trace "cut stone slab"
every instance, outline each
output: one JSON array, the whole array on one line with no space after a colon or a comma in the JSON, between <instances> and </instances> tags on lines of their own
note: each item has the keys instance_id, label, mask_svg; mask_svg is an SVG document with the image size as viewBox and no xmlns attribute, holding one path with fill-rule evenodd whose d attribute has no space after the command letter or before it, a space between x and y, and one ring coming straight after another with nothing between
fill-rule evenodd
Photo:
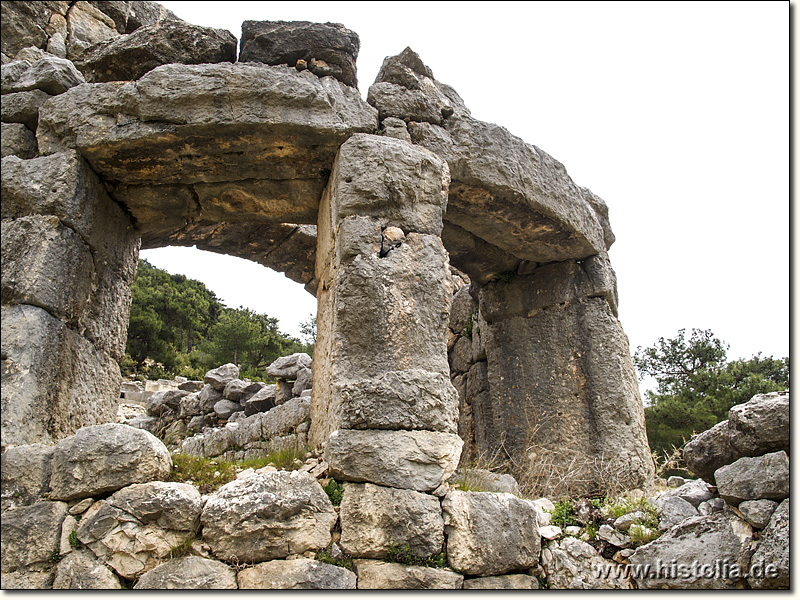
<instances>
[{"instance_id":1,"label":"cut stone slab","mask_svg":"<svg viewBox=\"0 0 800 600\"><path fill-rule=\"evenodd\" d=\"M97 590L122 589L119 579L110 569L89 550L76 549L63 558L54 568L55 578L53 582L53 589L66 590Z\"/></svg>"},{"instance_id":2,"label":"cut stone slab","mask_svg":"<svg viewBox=\"0 0 800 600\"><path fill-rule=\"evenodd\" d=\"M790 543L790 506L788 497L778 507L772 515L768 524L755 548L751 561L752 568L758 566L758 570L753 568L748 574L748 582L753 589L788 589L790 585L790 563L789 559Z\"/></svg>"},{"instance_id":3,"label":"cut stone slab","mask_svg":"<svg viewBox=\"0 0 800 600\"><path fill-rule=\"evenodd\" d=\"M320 77L329 75L341 81L348 86L357 87L356 60L360 46L358 35L340 24L332 23L314 23L303 21L245 21L242 25L241 48L238 62L258 62L274 65L284 64L301 70L306 68Z\"/></svg>"},{"instance_id":4,"label":"cut stone slab","mask_svg":"<svg viewBox=\"0 0 800 600\"><path fill-rule=\"evenodd\" d=\"M356 575L352 571L315 560L303 558L292 560L277 560L261 563L251 568L244 569L237 574L239 589L356 589Z\"/></svg>"},{"instance_id":5,"label":"cut stone slab","mask_svg":"<svg viewBox=\"0 0 800 600\"><path fill-rule=\"evenodd\" d=\"M340 429L402 429L439 431L456 434L458 417L458 396L447 374L426 371L419 368L400 371L389 371L377 377L363 380L337 381L333 388L334 402L341 406Z\"/></svg>"},{"instance_id":6,"label":"cut stone slab","mask_svg":"<svg viewBox=\"0 0 800 600\"><path fill-rule=\"evenodd\" d=\"M358 577L358 589L462 589L463 575L450 570L383 562L375 560L357 559L354 564Z\"/></svg>"},{"instance_id":7,"label":"cut stone slab","mask_svg":"<svg viewBox=\"0 0 800 600\"><path fill-rule=\"evenodd\" d=\"M148 432L125 425L111 423L83 428L76 434L59 442L52 457L52 472L50 482L50 498L65 500L76 500L114 491L134 483L143 483L168 477L172 467L172 461L168 450L160 440Z\"/></svg>"},{"instance_id":8,"label":"cut stone slab","mask_svg":"<svg viewBox=\"0 0 800 600\"><path fill-rule=\"evenodd\" d=\"M427 492L433 491L453 474L458 463L463 442L456 434L426 431L342 430L337 430L330 435L325 452L325 459L329 466L329 475L338 480L373 483L384 486Z\"/></svg>"},{"instance_id":9,"label":"cut stone slab","mask_svg":"<svg viewBox=\"0 0 800 600\"><path fill-rule=\"evenodd\" d=\"M464 580L463 585L463 589L487 590L518 590L523 589L527 590L536 589L541 589L537 579L529 575L519 574L506 575L468 579Z\"/></svg>"},{"instance_id":10,"label":"cut stone slab","mask_svg":"<svg viewBox=\"0 0 800 600\"><path fill-rule=\"evenodd\" d=\"M441 552L444 539L444 525L439 499L433 496L410 490L382 487L367 483L363 484L347 483L340 508L341 532L340 546L345 553L354 557L384 559L388 557L387 549L392 545L398 548L408 547L409 551L422 558Z\"/></svg>"},{"instance_id":11,"label":"cut stone slab","mask_svg":"<svg viewBox=\"0 0 800 600\"><path fill-rule=\"evenodd\" d=\"M199 26L180 21L163 21L158 23L140 28L129 35L112 38L89 48L81 60L81 67L88 80L94 82L121 81L134 81L158 66L172 64L236 63L236 38L229 31Z\"/></svg>"},{"instance_id":12,"label":"cut stone slab","mask_svg":"<svg viewBox=\"0 0 800 600\"><path fill-rule=\"evenodd\" d=\"M223 562L197 556L189 556L171 560L155 567L142 575L133 589L172 589L197 590L237 589L236 572Z\"/></svg>"},{"instance_id":13,"label":"cut stone slab","mask_svg":"<svg viewBox=\"0 0 800 600\"><path fill-rule=\"evenodd\" d=\"M331 530L338 517L329 499L315 478L307 473L279 471L270 473L262 473L226 484L208 498L202 513L203 538L215 556L225 561L258 562L325 548L331 542Z\"/></svg>"},{"instance_id":14,"label":"cut stone slab","mask_svg":"<svg viewBox=\"0 0 800 600\"><path fill-rule=\"evenodd\" d=\"M470 575L490 576L533 567L538 564L541 547L541 539L537 525L539 509L530 501L505 493L450 491L442 502L447 540L447 555L449 565L460 572Z\"/></svg>"},{"instance_id":15,"label":"cut stone slab","mask_svg":"<svg viewBox=\"0 0 800 600\"><path fill-rule=\"evenodd\" d=\"M719 494L726 502L735 506L746 500L768 499L777 501L781 501L789 496L789 478L790 474L788 457L784 451L780 451L757 457L743 457L731 464L720 468L714 474Z\"/></svg>"},{"instance_id":16,"label":"cut stone slab","mask_svg":"<svg viewBox=\"0 0 800 600\"><path fill-rule=\"evenodd\" d=\"M631 565L650 565L639 569L650 569L650 574L632 573L639 589L734 589L743 587L748 559L748 549L753 539L753 531L749 524L726 510L707 516L690 518L669 530L658 539L638 548L629 559ZM683 565L686 572L676 573L676 577L664 577L672 564ZM728 564L728 569L713 569L714 564ZM711 568L687 568L694 564L711 566ZM662 568L661 577L651 577L652 573L658 574L659 564Z\"/></svg>"}]
</instances>

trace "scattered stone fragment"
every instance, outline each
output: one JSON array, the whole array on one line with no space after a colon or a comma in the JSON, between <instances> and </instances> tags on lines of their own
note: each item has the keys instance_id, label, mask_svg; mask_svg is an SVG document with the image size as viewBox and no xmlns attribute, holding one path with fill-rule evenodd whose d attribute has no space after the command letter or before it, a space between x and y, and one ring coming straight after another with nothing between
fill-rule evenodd
<instances>
[{"instance_id":1,"label":"scattered stone fragment","mask_svg":"<svg viewBox=\"0 0 800 600\"><path fill-rule=\"evenodd\" d=\"M122 589L119 579L110 569L89 550L77 549L61 559L54 569L55 575L53 583L53 589L70 590L97 590Z\"/></svg>"},{"instance_id":2,"label":"scattered stone fragment","mask_svg":"<svg viewBox=\"0 0 800 600\"><path fill-rule=\"evenodd\" d=\"M739 510L747 521L756 529L764 529L768 524L773 513L778 506L777 502L766 499L750 500L741 502L738 507Z\"/></svg>"}]
</instances>

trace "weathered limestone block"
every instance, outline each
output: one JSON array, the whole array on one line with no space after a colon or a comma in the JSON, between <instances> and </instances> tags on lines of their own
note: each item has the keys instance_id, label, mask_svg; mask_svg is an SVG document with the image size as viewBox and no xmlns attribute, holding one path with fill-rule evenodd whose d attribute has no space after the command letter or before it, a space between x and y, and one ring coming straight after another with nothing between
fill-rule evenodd
<instances>
[{"instance_id":1,"label":"weathered limestone block","mask_svg":"<svg viewBox=\"0 0 800 600\"><path fill-rule=\"evenodd\" d=\"M59 561L54 570L55 575L52 588L62 590L97 590L122 589L119 579L110 569L89 550L78 549L71 552Z\"/></svg>"},{"instance_id":2,"label":"weathered limestone block","mask_svg":"<svg viewBox=\"0 0 800 600\"><path fill-rule=\"evenodd\" d=\"M363 484L346 484L340 510L341 528L342 532L339 544L344 552L354 557L373 558L387 558L387 551L390 545L400 548L408 547L409 551L422 558L441 552L444 539L444 524L439 500L433 496L414 491L382 487L367 483Z\"/></svg>"},{"instance_id":3,"label":"weathered limestone block","mask_svg":"<svg viewBox=\"0 0 800 600\"><path fill-rule=\"evenodd\" d=\"M3 77L3 93L16 92L23 92L38 89L52 96L62 94L73 87L85 83L85 79L70 60L50 55L46 55L32 63L28 63L28 69L16 71L13 79ZM6 66L6 73L11 70Z\"/></svg>"},{"instance_id":4,"label":"weathered limestone block","mask_svg":"<svg viewBox=\"0 0 800 600\"><path fill-rule=\"evenodd\" d=\"M89 547L95 555L124 577L133 579L167 559L172 549L193 537L196 532L203 503L199 493L192 485L172 482L153 482L126 487L118 491L106 500L95 503L87 511L81 520L77 532L78 540Z\"/></svg>"},{"instance_id":5,"label":"weathered limestone block","mask_svg":"<svg viewBox=\"0 0 800 600\"><path fill-rule=\"evenodd\" d=\"M699 513L696 507L682 498L674 496L661 497L657 502L657 506L661 511L659 523L659 529L663 531L667 530L691 517L697 517Z\"/></svg>"},{"instance_id":6,"label":"weathered limestone block","mask_svg":"<svg viewBox=\"0 0 800 600\"><path fill-rule=\"evenodd\" d=\"M469 275L472 281L482 285L496 279L499 273L505 273L516 272L521 263L520 259L458 226L445 220L442 231L442 240L450 255L451 263Z\"/></svg>"},{"instance_id":7,"label":"weathered limestone block","mask_svg":"<svg viewBox=\"0 0 800 600\"><path fill-rule=\"evenodd\" d=\"M138 221L140 198L146 204L146 231L162 232L195 220L197 203L189 200L195 192L207 208L221 201L231 207L224 221L253 223L254 214L262 215L267 222L315 223L319 201L338 147L355 132L373 132L377 126L376 112L360 98L357 91L331 78L321 78L286 67L273 67L250 63L195 65L162 65L135 82L94 84L73 89L65 102L52 99L40 111L39 143L43 154L76 147L102 177L119 183L113 193ZM173 199L180 191L187 200L183 208L161 204L163 198ZM156 193L161 186L173 186L164 193ZM175 189L175 184L194 188Z\"/></svg>"},{"instance_id":8,"label":"weathered limestone block","mask_svg":"<svg viewBox=\"0 0 800 600\"><path fill-rule=\"evenodd\" d=\"M172 461L168 450L160 440L146 431L114 423L84 427L74 435L59 442L51 460L50 497L55 499L72 500L94 496L106 492L114 491L134 483L142 483L165 478L171 471Z\"/></svg>"},{"instance_id":9,"label":"weathered limestone block","mask_svg":"<svg viewBox=\"0 0 800 600\"><path fill-rule=\"evenodd\" d=\"M748 559L748 550L754 534L749 524L729 512L725 511L706 516L691 518L663 534L659 539L638 548L629 559L631 565L649 565L650 573L632 573L639 589L733 589L743 587ZM713 569L714 563L727 563L728 569ZM707 565L713 568L690 569L692 564ZM680 573L671 565L683 565Z\"/></svg>"},{"instance_id":10,"label":"weathered limestone block","mask_svg":"<svg viewBox=\"0 0 800 600\"><path fill-rule=\"evenodd\" d=\"M533 502L505 493L486 492L482 493L450 491L442 502L447 540L447 555L449 566L465 574L487 576L533 567L538 564L541 547L541 539L537 523L539 510Z\"/></svg>"},{"instance_id":11,"label":"weathered limestone block","mask_svg":"<svg viewBox=\"0 0 800 600\"><path fill-rule=\"evenodd\" d=\"M790 412L789 391L756 395L746 403L732 407L728 413L729 431L731 435L731 445L737 457L754 456L780 451L789 452Z\"/></svg>"},{"instance_id":12,"label":"weathered limestone block","mask_svg":"<svg viewBox=\"0 0 800 600\"><path fill-rule=\"evenodd\" d=\"M456 434L426 431L344 430L337 430L329 437L324 456L329 465L329 474L338 480L374 483L378 485L428 492L432 491L449 478L456 469L463 442Z\"/></svg>"},{"instance_id":13,"label":"weathered limestone block","mask_svg":"<svg viewBox=\"0 0 800 600\"><path fill-rule=\"evenodd\" d=\"M347 569L306 558L300 558L293 560L274 560L258 564L251 568L244 569L237 574L239 589L356 589L356 574Z\"/></svg>"},{"instance_id":14,"label":"weathered limestone block","mask_svg":"<svg viewBox=\"0 0 800 600\"><path fill-rule=\"evenodd\" d=\"M17 507L4 511L0 523L1 532L0 543L2 554L0 561L3 572L11 572L28 567L32 568L45 566L54 554L58 554L60 537L61 525L67 514L67 504L62 502L41 501L28 506Z\"/></svg>"},{"instance_id":15,"label":"weathered limestone block","mask_svg":"<svg viewBox=\"0 0 800 600\"><path fill-rule=\"evenodd\" d=\"M752 568L748 574L748 582L752 589L788 589L790 584L790 563L789 559L790 539L790 508L788 497L778 507L772 515L767 526L755 548L751 561L751 566L759 569Z\"/></svg>"},{"instance_id":16,"label":"weathered limestone block","mask_svg":"<svg viewBox=\"0 0 800 600\"><path fill-rule=\"evenodd\" d=\"M81 0L71 5L66 17L68 23L69 35L67 39L68 49L68 57L73 60L81 58L87 49L105 40L119 37L114 20L89 2Z\"/></svg>"},{"instance_id":17,"label":"weathered limestone block","mask_svg":"<svg viewBox=\"0 0 800 600\"><path fill-rule=\"evenodd\" d=\"M0 157L4 158L9 156L13 156L23 159L30 159L36 156L37 152L37 144L35 134L24 125L20 123L11 123L3 122L0 125L2 136L0 144Z\"/></svg>"},{"instance_id":18,"label":"weathered limestone block","mask_svg":"<svg viewBox=\"0 0 800 600\"><path fill-rule=\"evenodd\" d=\"M239 62L259 62L271 65L287 65L301 70L306 68L319 77L331 76L349 86L357 87L356 61L360 45L358 35L340 24L332 23L314 23L303 21L245 21L242 25L241 50L239 56Z\"/></svg>"},{"instance_id":19,"label":"weathered limestone block","mask_svg":"<svg viewBox=\"0 0 800 600\"><path fill-rule=\"evenodd\" d=\"M546 576L549 589L632 589L632 582L626 577L622 577L620 572L616 570L617 565L611 561L603 558L596 549L587 543L574 537L569 536L560 540L547 543L542 550L541 561ZM604 571L610 573L609 577L601 576Z\"/></svg>"},{"instance_id":20,"label":"weathered limestone block","mask_svg":"<svg viewBox=\"0 0 800 600\"><path fill-rule=\"evenodd\" d=\"M180 390L168 389L154 392L147 400L147 414L154 416L160 416L166 413L176 412L179 408L182 401L190 393Z\"/></svg>"},{"instance_id":21,"label":"weathered limestone block","mask_svg":"<svg viewBox=\"0 0 800 600\"><path fill-rule=\"evenodd\" d=\"M463 575L450 570L383 562L376 560L358 559L353 562L358 576L358 589L461 589L463 581Z\"/></svg>"},{"instance_id":22,"label":"weathered limestone block","mask_svg":"<svg viewBox=\"0 0 800 600\"><path fill-rule=\"evenodd\" d=\"M138 256L139 240L130 220L116 203L109 198L102 184L83 159L74 150L24 161L15 159L4 159L2 167L2 219L17 218L29 215L54 215L83 238L101 262L108 263L112 271L131 284L135 275ZM123 319L127 323L127 312Z\"/></svg>"},{"instance_id":23,"label":"weathered limestone block","mask_svg":"<svg viewBox=\"0 0 800 600\"><path fill-rule=\"evenodd\" d=\"M314 477L307 473L279 471L259 474L226 484L208 498L202 513L203 537L215 556L225 561L258 562L280 558L326 547L331 542L331 530L337 518L330 500Z\"/></svg>"},{"instance_id":24,"label":"weathered limestone block","mask_svg":"<svg viewBox=\"0 0 800 600\"><path fill-rule=\"evenodd\" d=\"M524 589L528 590L535 589L539 589L539 584L537 579L529 575L519 574L497 576L468 579L463 582L463 589L487 590L510 589L515 590Z\"/></svg>"},{"instance_id":25,"label":"weathered limestone block","mask_svg":"<svg viewBox=\"0 0 800 600\"><path fill-rule=\"evenodd\" d=\"M81 70L90 82L134 81L156 67L169 64L235 63L237 39L226 30L203 27L179 21L168 20L139 28L129 35L109 39L88 49L81 58Z\"/></svg>"},{"instance_id":26,"label":"weathered limestone block","mask_svg":"<svg viewBox=\"0 0 800 600\"><path fill-rule=\"evenodd\" d=\"M741 502L738 507L747 522L757 529L763 529L767 526L772 515L778 506L777 502L765 498L760 500L750 500Z\"/></svg>"},{"instance_id":27,"label":"weathered limestone block","mask_svg":"<svg viewBox=\"0 0 800 600\"><path fill-rule=\"evenodd\" d=\"M447 319L451 298L449 265L439 237L442 211L446 204L448 177L445 164L434 156L398 139L356 134L341 147L321 206L318 227L317 274L319 302L317 353L327 362L315 366L313 378L315 392L311 438L313 444L322 444L335 429L340 429L340 440L352 434L344 427L397 428L420 428L455 431L457 396L450 383L446 357ZM341 443L331 465L334 470L351 468L335 461L346 461ZM395 478L393 483L360 478L380 484L418 489L419 482L405 486ZM402 382L413 383L412 397L400 398ZM380 401L371 403L365 398L373 391ZM384 254L385 236L392 238ZM402 229L401 237L390 228Z\"/></svg>"},{"instance_id":28,"label":"weathered limestone block","mask_svg":"<svg viewBox=\"0 0 800 600\"><path fill-rule=\"evenodd\" d=\"M198 400L199 398L202 414L206 414L212 412L215 404L222 399L222 391L215 389L212 384L206 384L199 393Z\"/></svg>"},{"instance_id":29,"label":"weathered limestone block","mask_svg":"<svg viewBox=\"0 0 800 600\"><path fill-rule=\"evenodd\" d=\"M243 411L244 407L240 404L223 398L214 405L214 411L219 419L226 420L230 418L234 413Z\"/></svg>"},{"instance_id":30,"label":"weathered limestone block","mask_svg":"<svg viewBox=\"0 0 800 600\"><path fill-rule=\"evenodd\" d=\"M506 285L498 281L481 289L481 311L487 322L480 327L488 359L489 403L472 399L476 444L488 443L490 452L496 450L502 441L505 451L533 461L524 469L535 477L537 464L548 464L565 473L571 469L576 476L574 481L564 482L573 494L600 492L610 483L600 468L617 475L620 487L626 489L642 486L652 480L654 470L645 431L643 410L627 339L607 300L601 297L578 297L573 301L544 308L537 305L527 311L522 299L514 290L518 287L527 288L527 277L518 277ZM518 298L517 313L503 318L501 297Z\"/></svg>"},{"instance_id":31,"label":"weathered limestone block","mask_svg":"<svg viewBox=\"0 0 800 600\"><path fill-rule=\"evenodd\" d=\"M13 57L22 49L31 45L44 48L48 35L46 28L53 14L65 15L70 3L62 0L61 2L15 2L2 4L2 26L0 40L0 48L3 54Z\"/></svg>"},{"instance_id":32,"label":"weathered limestone block","mask_svg":"<svg viewBox=\"0 0 800 600\"><path fill-rule=\"evenodd\" d=\"M259 382L244 381L244 380L237 379L229 382L226 385L223 391L223 397L229 401L242 403L248 398L260 390L263 384Z\"/></svg>"},{"instance_id":33,"label":"weathered limestone block","mask_svg":"<svg viewBox=\"0 0 800 600\"><path fill-rule=\"evenodd\" d=\"M478 310L478 302L469 294L469 286L464 285L458 290L453 297L450 313L450 318L449 327L456 335L465 335L469 323L474 317Z\"/></svg>"},{"instance_id":34,"label":"weathered limestone block","mask_svg":"<svg viewBox=\"0 0 800 600\"><path fill-rule=\"evenodd\" d=\"M777 392L769 394L758 394L746 403L732 407L729 412L728 419L717 424L710 429L692 438L684 449L684 455L689 469L709 482L714 482L714 473L717 469L730 464L742 457L753 457L782 450L789 453L789 392Z\"/></svg>"},{"instance_id":35,"label":"weathered limestone block","mask_svg":"<svg viewBox=\"0 0 800 600\"><path fill-rule=\"evenodd\" d=\"M724 420L702 433L695 436L685 445L683 453L688 467L691 472L709 482L714 483L714 472L718 469L735 461L736 457L730 443L729 420Z\"/></svg>"},{"instance_id":36,"label":"weathered limestone block","mask_svg":"<svg viewBox=\"0 0 800 600\"><path fill-rule=\"evenodd\" d=\"M32 444L8 448L2 455L2 467L0 471L0 494L3 512L15 506L30 505L43 498L49 489L52 456L54 451L54 447L41 444Z\"/></svg>"},{"instance_id":37,"label":"weathered limestone block","mask_svg":"<svg viewBox=\"0 0 800 600\"><path fill-rule=\"evenodd\" d=\"M231 363L229 363L207 372L204 377L204 383L208 384L214 389L224 394L224 390L227 384L233 380L238 379L239 373L239 367Z\"/></svg>"},{"instance_id":38,"label":"weathered limestone block","mask_svg":"<svg viewBox=\"0 0 800 600\"><path fill-rule=\"evenodd\" d=\"M289 356L281 357L277 359L267 367L267 373L269 376L292 381L296 380L300 370L306 368L310 368L312 364L312 359L307 353L296 353Z\"/></svg>"},{"instance_id":39,"label":"weathered limestone block","mask_svg":"<svg viewBox=\"0 0 800 600\"><path fill-rule=\"evenodd\" d=\"M25 305L16 305L2 310L2 393L0 397L2 420L2 446L55 441L73 433L83 426L114 421L121 377L117 362L41 308Z\"/></svg>"},{"instance_id":40,"label":"weathered limestone block","mask_svg":"<svg viewBox=\"0 0 800 600\"><path fill-rule=\"evenodd\" d=\"M146 1L141 2L122 0L94 0L93 5L114 20L116 29L120 34L131 33L143 26L151 25L163 20L174 20L181 21L174 14L159 3Z\"/></svg>"},{"instance_id":41,"label":"weathered limestone block","mask_svg":"<svg viewBox=\"0 0 800 600\"><path fill-rule=\"evenodd\" d=\"M302 392L308 389L311 389L313 381L312 376L312 370L309 368L303 368L298 371L294 385L292 387L292 394L295 396L300 396Z\"/></svg>"},{"instance_id":42,"label":"weathered limestone block","mask_svg":"<svg viewBox=\"0 0 800 600\"><path fill-rule=\"evenodd\" d=\"M678 497L690 503L692 506L697 507L702 503L711 499L715 496L715 490L701 479L687 481L676 488L663 493L661 497L672 496Z\"/></svg>"},{"instance_id":43,"label":"weathered limestone block","mask_svg":"<svg viewBox=\"0 0 800 600\"><path fill-rule=\"evenodd\" d=\"M31 216L2 221L2 304L28 304L41 307L67 324L74 325L85 310L91 296L94 270L94 262L89 248L74 231L62 225L56 216Z\"/></svg>"},{"instance_id":44,"label":"weathered limestone block","mask_svg":"<svg viewBox=\"0 0 800 600\"><path fill-rule=\"evenodd\" d=\"M237 577L235 571L224 563L211 559L194 556L188 556L174 559L159 565L148 571L139 578L133 589L173 589L194 590L237 589Z\"/></svg>"},{"instance_id":45,"label":"weathered limestone block","mask_svg":"<svg viewBox=\"0 0 800 600\"><path fill-rule=\"evenodd\" d=\"M25 569L7 573L3 572L0 575L0 587L4 590L33 590L52 589L54 577L53 571L49 571L23 570Z\"/></svg>"},{"instance_id":46,"label":"weathered limestone block","mask_svg":"<svg viewBox=\"0 0 800 600\"><path fill-rule=\"evenodd\" d=\"M722 467L716 471L714 475L720 496L728 503L735 506L741 502L747 500L769 499L777 501L781 501L789 496L789 463L787 455L783 450L758 457L742 457L730 465Z\"/></svg>"},{"instance_id":47,"label":"weathered limestone block","mask_svg":"<svg viewBox=\"0 0 800 600\"><path fill-rule=\"evenodd\" d=\"M389 371L371 379L338 381L334 385L333 394L341 404L341 418L340 427L344 429L390 429L427 430L456 433L458 416L458 402L455 388L450 384L449 377L445 374L418 369L410 369L399 371Z\"/></svg>"},{"instance_id":48,"label":"weathered limestone block","mask_svg":"<svg viewBox=\"0 0 800 600\"><path fill-rule=\"evenodd\" d=\"M266 412L275 407L276 393L276 387L274 383L263 387L252 396L245 401L243 405L246 416L251 416L257 413Z\"/></svg>"}]
</instances>

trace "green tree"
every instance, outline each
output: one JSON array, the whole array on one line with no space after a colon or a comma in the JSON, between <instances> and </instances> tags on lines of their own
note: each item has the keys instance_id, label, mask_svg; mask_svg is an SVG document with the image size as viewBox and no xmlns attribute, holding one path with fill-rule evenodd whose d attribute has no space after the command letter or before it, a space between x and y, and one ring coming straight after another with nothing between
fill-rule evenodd
<instances>
[{"instance_id":1,"label":"green tree","mask_svg":"<svg viewBox=\"0 0 800 600\"><path fill-rule=\"evenodd\" d=\"M634 359L640 378L650 375L658 382L656 389L647 391L645 413L648 440L653 451L668 455L674 447L679 447L695 433L704 431L726 418L730 407L746 402L756 394L783 390L789 388L789 358L776 359L758 354L752 358L727 361L727 344L715 337L710 330L693 329L688 338L685 329L680 329L676 337L670 339L660 338L654 346L637 349Z\"/></svg>"},{"instance_id":2,"label":"green tree","mask_svg":"<svg viewBox=\"0 0 800 600\"><path fill-rule=\"evenodd\" d=\"M167 369L175 369L178 352L192 353L198 343L206 337L210 328L217 320L223 308L216 296L200 281L188 279L182 275L172 275L153 266L145 260L140 260L136 277L132 286L132 301L126 351L140 368L147 358L163 364Z\"/></svg>"}]
</instances>

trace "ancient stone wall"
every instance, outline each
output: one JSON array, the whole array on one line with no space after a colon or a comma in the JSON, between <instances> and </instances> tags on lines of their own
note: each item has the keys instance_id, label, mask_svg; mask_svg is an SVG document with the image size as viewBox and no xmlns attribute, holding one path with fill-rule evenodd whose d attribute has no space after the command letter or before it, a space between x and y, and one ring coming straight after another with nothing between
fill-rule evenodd
<instances>
[{"instance_id":1,"label":"ancient stone wall","mask_svg":"<svg viewBox=\"0 0 800 600\"><path fill-rule=\"evenodd\" d=\"M636 383L627 342L616 315L616 288L606 252L614 240L604 201L572 182L561 163L500 127L473 119L457 92L440 81L412 50L387 58L364 103L356 88L357 35L340 25L246 23L238 62L230 33L186 24L150 2L3 3L3 347L4 444L56 439L107 414L107 408L87 409L83 403L109 404L116 385L137 248L180 244L241 256L280 270L319 296L318 345L312 439L321 445L335 429L378 440L402 430L408 443L426 432L445 437L459 431L471 455L499 451L519 465L541 450L563 463L606 464L610 452L622 479L638 486L652 475ZM450 277L447 259L471 279L475 307L452 328L449 367L446 352ZM588 465L579 472L587 490L603 487L603 470ZM11 420L39 415L39 424L27 434L16 432ZM455 427L455 396L448 374L459 391L461 418ZM43 413L42 389L56 389Z\"/></svg>"}]
</instances>

